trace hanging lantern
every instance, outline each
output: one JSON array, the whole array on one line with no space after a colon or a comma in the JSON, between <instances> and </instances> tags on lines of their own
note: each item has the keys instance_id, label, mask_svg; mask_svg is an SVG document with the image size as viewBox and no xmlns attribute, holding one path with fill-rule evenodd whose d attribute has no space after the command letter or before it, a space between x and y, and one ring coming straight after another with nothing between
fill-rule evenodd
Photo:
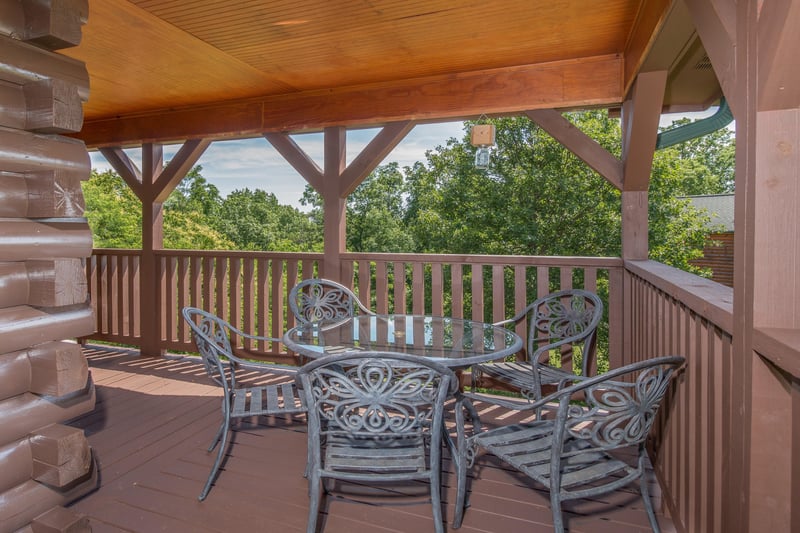
<instances>
[{"instance_id":1,"label":"hanging lantern","mask_svg":"<svg viewBox=\"0 0 800 533\"><path fill-rule=\"evenodd\" d=\"M490 155L490 149L495 143L495 126L492 124L477 124L472 126L471 133L471 144L477 148L475 156L474 166L478 169L487 169L489 165Z\"/></svg>"}]
</instances>

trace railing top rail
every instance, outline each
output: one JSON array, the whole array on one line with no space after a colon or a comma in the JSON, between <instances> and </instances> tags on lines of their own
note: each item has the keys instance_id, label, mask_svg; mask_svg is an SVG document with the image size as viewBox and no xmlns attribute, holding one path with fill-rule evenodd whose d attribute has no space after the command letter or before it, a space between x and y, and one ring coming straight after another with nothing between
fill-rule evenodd
<instances>
[{"instance_id":1,"label":"railing top rail","mask_svg":"<svg viewBox=\"0 0 800 533\"><path fill-rule=\"evenodd\" d=\"M349 252L341 254L344 260L361 260L436 263L531 265L561 267L565 266L574 267L619 268L623 267L623 259L615 257L556 256L483 255L471 254L435 254ZM248 258L255 257L300 260L320 260L324 254L317 252L286 252L264 251L218 250L158 249L153 252L158 255L193 257L231 257ZM141 255L141 249L128 249L96 248L92 253L104 255Z\"/></svg>"},{"instance_id":2,"label":"railing top rail","mask_svg":"<svg viewBox=\"0 0 800 533\"><path fill-rule=\"evenodd\" d=\"M705 318L730 335L732 335L733 323L733 289L718 283L652 260L644 261L625 261L625 268L675 299L681 302L694 312Z\"/></svg>"},{"instance_id":3,"label":"railing top rail","mask_svg":"<svg viewBox=\"0 0 800 533\"><path fill-rule=\"evenodd\" d=\"M610 268L623 266L623 260L615 257L550 256L489 255L467 254L424 254L402 253L359 253L350 252L342 254L343 259L353 260L366 259L386 261L421 262L480 264L535 264L545 266L565 266Z\"/></svg>"}]
</instances>

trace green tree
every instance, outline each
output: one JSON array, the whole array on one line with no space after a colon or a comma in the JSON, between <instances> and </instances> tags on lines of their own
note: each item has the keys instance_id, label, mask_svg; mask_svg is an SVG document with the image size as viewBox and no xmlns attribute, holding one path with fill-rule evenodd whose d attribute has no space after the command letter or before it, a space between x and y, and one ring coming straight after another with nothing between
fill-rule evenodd
<instances>
[{"instance_id":1,"label":"green tree","mask_svg":"<svg viewBox=\"0 0 800 533\"><path fill-rule=\"evenodd\" d=\"M493 254L618 256L621 251L621 214L620 193L575 156L525 117L494 119L497 135L489 169L477 170L473 162L475 150L469 142L469 123L465 123L465 134L461 140L452 139L427 155L427 164L419 163L408 169L408 205L406 221L420 252L445 253L484 253ZM693 270L687 261L699 254L707 232L703 215L686 209L680 196L728 191L732 180L732 142L729 134L723 131L656 153L650 187L649 221L651 257L682 269ZM567 118L618 158L621 150L620 124L603 110L567 114Z\"/></svg>"},{"instance_id":2,"label":"green tree","mask_svg":"<svg viewBox=\"0 0 800 533\"><path fill-rule=\"evenodd\" d=\"M405 179L396 161L379 167L373 172L348 196L346 209L347 231L346 237L347 249L354 252L408 252L414 249L413 239L405 226L404 218L406 208L404 200L406 190ZM322 199L310 186L306 186L301 203L312 206L311 216L321 227L322 217Z\"/></svg>"},{"instance_id":3,"label":"green tree","mask_svg":"<svg viewBox=\"0 0 800 533\"><path fill-rule=\"evenodd\" d=\"M142 248L142 206L139 200L119 175L113 171L98 172L93 170L89 180L82 184L86 207L86 216L93 234L94 246L100 248ZM231 249L235 247L233 242L227 239L214 228L212 201L202 202L197 199L199 195L208 199L219 198L215 188L207 184L200 174L200 167L196 167L190 174L186 184L172 193L164 205L164 247L170 249ZM205 211L205 207L209 208L211 215Z\"/></svg>"},{"instance_id":4,"label":"green tree","mask_svg":"<svg viewBox=\"0 0 800 533\"><path fill-rule=\"evenodd\" d=\"M253 191L246 189L234 191L222 201L215 224L217 228L241 250L280 251L322 251L322 233L308 216L293 207L279 204L275 195L259 189Z\"/></svg>"},{"instance_id":5,"label":"green tree","mask_svg":"<svg viewBox=\"0 0 800 533\"><path fill-rule=\"evenodd\" d=\"M141 220L142 216L141 203L124 181L116 172L110 170L102 172L92 170L89 180L82 182L82 189L86 205L85 214L92 232L94 248L141 248Z\"/></svg>"},{"instance_id":6,"label":"green tree","mask_svg":"<svg viewBox=\"0 0 800 533\"><path fill-rule=\"evenodd\" d=\"M485 171L476 169L473 162L475 150L470 144L467 131L460 141L451 138L447 145L427 154L427 165L415 165L409 172L409 206L407 222L423 251L445 253L476 253L522 255L604 255L619 254L619 192L525 117L496 119L497 137L489 168ZM604 132L609 127L600 117L588 113L583 118L582 129L615 151L619 138Z\"/></svg>"},{"instance_id":7,"label":"green tree","mask_svg":"<svg viewBox=\"0 0 800 533\"><path fill-rule=\"evenodd\" d=\"M207 217L215 217L222 202L218 188L206 180L201 174L202 166L198 165L191 169L170 195L165 204L166 209L173 211L201 213Z\"/></svg>"}]
</instances>

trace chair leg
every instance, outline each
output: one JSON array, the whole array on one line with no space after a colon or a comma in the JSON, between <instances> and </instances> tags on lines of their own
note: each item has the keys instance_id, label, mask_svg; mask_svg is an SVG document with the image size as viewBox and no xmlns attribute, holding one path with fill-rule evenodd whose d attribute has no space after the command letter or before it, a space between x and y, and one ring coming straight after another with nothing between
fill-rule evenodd
<instances>
[{"instance_id":1,"label":"chair leg","mask_svg":"<svg viewBox=\"0 0 800 533\"><path fill-rule=\"evenodd\" d=\"M435 533L444 533L441 494L441 485L440 464L439 468L436 468L431 471L430 487L432 508L432 512L433 516Z\"/></svg>"},{"instance_id":2,"label":"chair leg","mask_svg":"<svg viewBox=\"0 0 800 533\"><path fill-rule=\"evenodd\" d=\"M223 418L223 422L220 425L215 436L207 450L209 452L213 451L213 450L219 442L222 436L224 431L226 431L226 422Z\"/></svg>"},{"instance_id":3,"label":"chair leg","mask_svg":"<svg viewBox=\"0 0 800 533\"><path fill-rule=\"evenodd\" d=\"M457 529L461 527L465 511L469 504L467 501L467 445L464 434L464 414L459 405L456 406L456 420L458 435L455 452L452 456L451 460L455 467L456 471L456 484L457 490L455 502L455 509L452 528ZM467 404L471 406L471 402L463 402ZM476 424L480 425L479 420Z\"/></svg>"},{"instance_id":4,"label":"chair leg","mask_svg":"<svg viewBox=\"0 0 800 533\"><path fill-rule=\"evenodd\" d=\"M457 490L455 502L455 510L452 527L453 529L457 529L461 526L466 508L469 506L466 500L467 486L466 488L467 478L466 459L462 456L454 460L456 471L456 480Z\"/></svg>"},{"instance_id":5,"label":"chair leg","mask_svg":"<svg viewBox=\"0 0 800 533\"><path fill-rule=\"evenodd\" d=\"M557 491L551 487L550 495L551 503L551 510L553 519L554 533L564 533L564 528L563 517L562 513L560 496Z\"/></svg>"},{"instance_id":6,"label":"chair leg","mask_svg":"<svg viewBox=\"0 0 800 533\"><path fill-rule=\"evenodd\" d=\"M218 433L220 436L215 440L219 442L219 447L215 461L205 485L199 497L198 496L199 501L203 501L207 496L213 483L221 463L226 450L226 446L230 427L230 417L226 416L222 425ZM213 450L213 445L212 447L209 451Z\"/></svg>"},{"instance_id":7,"label":"chair leg","mask_svg":"<svg viewBox=\"0 0 800 533\"><path fill-rule=\"evenodd\" d=\"M321 497L322 495L321 479L317 473L312 472L309 477L309 511L307 525L307 533L315 533L316 529Z\"/></svg>"},{"instance_id":8,"label":"chair leg","mask_svg":"<svg viewBox=\"0 0 800 533\"><path fill-rule=\"evenodd\" d=\"M640 490L646 512L652 529L654 533L660 533L660 529L652 504L646 479L643 473L640 479Z\"/></svg>"}]
</instances>

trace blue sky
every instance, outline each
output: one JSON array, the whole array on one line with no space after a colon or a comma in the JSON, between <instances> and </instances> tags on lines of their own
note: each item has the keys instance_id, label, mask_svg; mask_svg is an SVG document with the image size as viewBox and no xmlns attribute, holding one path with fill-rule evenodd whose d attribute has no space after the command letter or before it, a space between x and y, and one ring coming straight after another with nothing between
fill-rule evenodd
<instances>
[{"instance_id":1,"label":"blue sky","mask_svg":"<svg viewBox=\"0 0 800 533\"><path fill-rule=\"evenodd\" d=\"M263 137L250 139L218 141L211 144L197 163L203 166L202 174L208 181L217 187L223 197L237 189L261 189L274 194L280 203L304 209L299 202L306 182ZM456 122L417 125L381 164L397 161L401 167L413 165L416 161L425 161L425 152L444 145L449 138L463 136L463 122ZM379 130L375 129L347 131L347 151L348 163L363 149ZM296 141L322 169L323 133L292 136ZM109 169L110 165L99 152L91 152L92 167L101 171ZM164 157L168 162L180 145L164 146ZM129 156L141 166L141 150L128 150ZM711 115L717 110L715 106L706 112L688 114L692 119ZM660 124L667 125L682 115L664 115Z\"/></svg>"},{"instance_id":2,"label":"blue sky","mask_svg":"<svg viewBox=\"0 0 800 533\"><path fill-rule=\"evenodd\" d=\"M223 197L234 190L248 188L252 190L258 188L275 194L280 203L301 208L299 202L306 183L264 137L251 139L219 141L212 143L197 163L203 166L201 175L217 187ZM384 160L383 164L396 161L402 166L411 166L418 161L425 161L425 152L444 145L450 137L460 138L463 134L463 122L454 122L418 125L406 137ZM364 148L379 130L374 129L348 131L346 148L348 163ZM322 169L323 133L292 136L296 141ZM99 152L91 152L92 167L101 171L112 168ZM128 154L137 165L141 166L141 150L128 150ZM168 161L180 146L164 146L164 158Z\"/></svg>"}]
</instances>

